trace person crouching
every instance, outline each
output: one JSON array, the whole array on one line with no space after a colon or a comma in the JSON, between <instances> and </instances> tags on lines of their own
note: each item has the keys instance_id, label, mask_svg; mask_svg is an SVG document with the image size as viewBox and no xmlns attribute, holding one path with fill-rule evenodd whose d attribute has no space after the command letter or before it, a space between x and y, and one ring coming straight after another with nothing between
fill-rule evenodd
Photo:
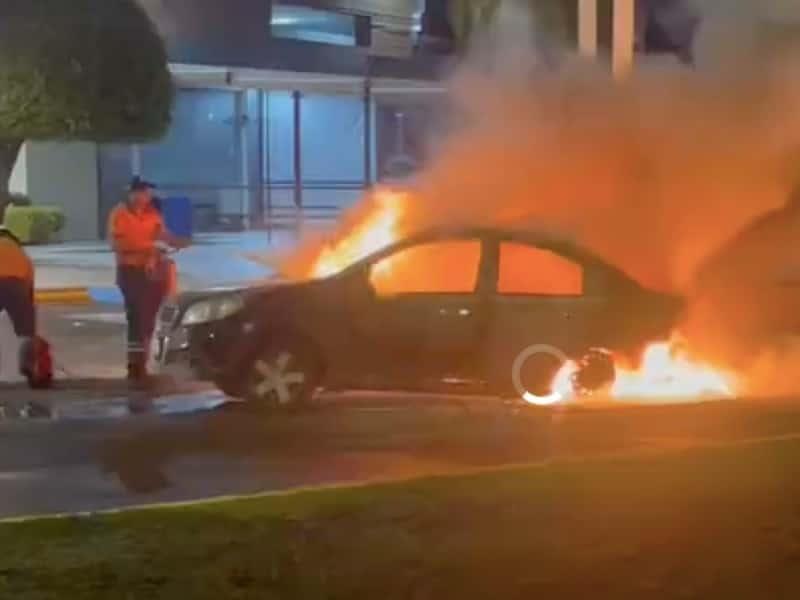
<instances>
[{"instance_id":1,"label":"person crouching","mask_svg":"<svg viewBox=\"0 0 800 600\"><path fill-rule=\"evenodd\" d=\"M34 269L32 263L16 236L3 225L7 204L3 202L0 206L0 313L5 312L9 315L16 335L21 341L23 345L28 344L35 338L36 330L36 312L34 298Z\"/></svg>"}]
</instances>

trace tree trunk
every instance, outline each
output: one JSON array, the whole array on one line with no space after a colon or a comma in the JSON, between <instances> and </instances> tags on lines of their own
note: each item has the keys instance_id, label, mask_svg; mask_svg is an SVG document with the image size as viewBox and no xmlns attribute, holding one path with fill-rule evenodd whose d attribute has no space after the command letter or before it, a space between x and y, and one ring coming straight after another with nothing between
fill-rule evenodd
<instances>
[{"instance_id":1,"label":"tree trunk","mask_svg":"<svg viewBox=\"0 0 800 600\"><path fill-rule=\"evenodd\" d=\"M0 201L2 201L2 197L8 195L9 189L9 181L22 145L24 140L18 139L12 140L4 140L0 141Z\"/></svg>"}]
</instances>

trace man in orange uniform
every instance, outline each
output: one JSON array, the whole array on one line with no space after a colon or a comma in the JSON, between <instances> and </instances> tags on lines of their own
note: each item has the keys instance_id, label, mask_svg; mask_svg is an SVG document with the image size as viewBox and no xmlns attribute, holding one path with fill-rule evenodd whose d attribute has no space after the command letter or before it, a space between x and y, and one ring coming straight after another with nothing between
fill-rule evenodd
<instances>
[{"instance_id":1,"label":"man in orange uniform","mask_svg":"<svg viewBox=\"0 0 800 600\"><path fill-rule=\"evenodd\" d=\"M128 327L128 378L135 381L141 381L147 378L147 363L149 343L154 331L158 311L163 300L165 287L161 276L162 266L162 256L156 244L161 241L179 248L185 243L171 235L165 228L161 214L153 205L153 184L136 177L129 184L127 201L118 205L110 215L108 231L117 260L117 283L123 295Z\"/></svg>"},{"instance_id":2,"label":"man in orange uniform","mask_svg":"<svg viewBox=\"0 0 800 600\"><path fill-rule=\"evenodd\" d=\"M24 251L18 239L9 231L2 226L6 205L0 203L0 313L7 312L12 322L16 335L24 342L34 339L36 328L36 315L34 299L34 271L32 263Z\"/></svg>"}]
</instances>

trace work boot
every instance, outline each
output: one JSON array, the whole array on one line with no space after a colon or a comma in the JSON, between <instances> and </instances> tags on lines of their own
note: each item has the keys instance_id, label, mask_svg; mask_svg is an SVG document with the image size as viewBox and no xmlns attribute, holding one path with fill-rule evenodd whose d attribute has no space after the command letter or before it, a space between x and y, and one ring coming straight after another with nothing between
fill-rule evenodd
<instances>
[{"instance_id":1,"label":"work boot","mask_svg":"<svg viewBox=\"0 0 800 600\"><path fill-rule=\"evenodd\" d=\"M147 375L147 371L144 363L141 359L141 355L137 355L134 357L129 357L127 368L127 378L131 386L140 387L145 383L148 378Z\"/></svg>"}]
</instances>

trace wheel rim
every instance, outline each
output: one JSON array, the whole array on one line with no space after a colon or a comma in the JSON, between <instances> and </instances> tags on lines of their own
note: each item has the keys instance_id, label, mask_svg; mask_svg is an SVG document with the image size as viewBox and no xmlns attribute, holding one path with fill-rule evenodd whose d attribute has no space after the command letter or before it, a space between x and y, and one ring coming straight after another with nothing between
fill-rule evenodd
<instances>
[{"instance_id":1,"label":"wheel rim","mask_svg":"<svg viewBox=\"0 0 800 600\"><path fill-rule=\"evenodd\" d=\"M287 405L292 403L301 393L307 382L307 374L295 358L293 354L287 351L282 351L272 358L262 358L255 361L254 366L254 372L256 379L252 389L254 396L260 400L273 400L280 405Z\"/></svg>"}]
</instances>

